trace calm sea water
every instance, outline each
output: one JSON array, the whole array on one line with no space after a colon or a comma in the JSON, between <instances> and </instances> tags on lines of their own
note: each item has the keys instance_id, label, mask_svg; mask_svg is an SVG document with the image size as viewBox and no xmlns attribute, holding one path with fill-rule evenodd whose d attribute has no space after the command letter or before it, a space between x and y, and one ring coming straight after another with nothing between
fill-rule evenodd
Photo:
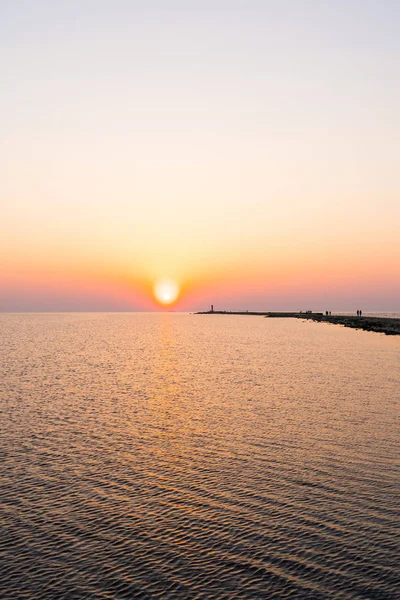
<instances>
[{"instance_id":1,"label":"calm sea water","mask_svg":"<svg viewBox=\"0 0 400 600\"><path fill-rule=\"evenodd\" d=\"M398 408L400 397L400 339L323 324L293 320L248 317L171 314L28 314L0 316L0 388L3 467L1 497L2 598L16 599L225 598L393 598L397 596L398 534Z\"/></svg>"}]
</instances>

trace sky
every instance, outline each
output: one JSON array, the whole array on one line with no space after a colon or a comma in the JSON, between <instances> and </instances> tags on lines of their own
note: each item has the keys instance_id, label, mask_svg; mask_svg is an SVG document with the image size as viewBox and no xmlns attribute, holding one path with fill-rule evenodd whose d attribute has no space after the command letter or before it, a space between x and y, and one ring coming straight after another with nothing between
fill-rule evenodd
<instances>
[{"instance_id":1,"label":"sky","mask_svg":"<svg viewBox=\"0 0 400 600\"><path fill-rule=\"evenodd\" d=\"M0 311L160 310L153 288L160 280L171 279L180 289L177 300L167 308L181 311L205 309L212 303L219 310L400 310L400 8L398 0L141 0L51 0L0 0Z\"/></svg>"}]
</instances>

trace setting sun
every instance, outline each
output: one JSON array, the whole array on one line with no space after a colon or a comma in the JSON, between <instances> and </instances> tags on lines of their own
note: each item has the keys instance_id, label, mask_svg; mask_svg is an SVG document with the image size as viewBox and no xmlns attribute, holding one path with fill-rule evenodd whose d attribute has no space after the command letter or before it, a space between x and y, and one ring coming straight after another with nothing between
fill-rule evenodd
<instances>
[{"instance_id":1,"label":"setting sun","mask_svg":"<svg viewBox=\"0 0 400 600\"><path fill-rule=\"evenodd\" d=\"M168 305L173 303L177 298L179 294L179 287L176 282L168 279L164 279L156 282L154 286L154 294L158 302L164 305Z\"/></svg>"}]
</instances>

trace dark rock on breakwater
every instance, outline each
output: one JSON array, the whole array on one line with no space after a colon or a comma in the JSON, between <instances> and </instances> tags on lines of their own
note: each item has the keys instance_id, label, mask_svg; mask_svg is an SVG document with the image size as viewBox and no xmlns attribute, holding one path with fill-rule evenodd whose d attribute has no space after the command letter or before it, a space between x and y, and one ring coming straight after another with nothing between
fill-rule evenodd
<instances>
[{"instance_id":1,"label":"dark rock on breakwater","mask_svg":"<svg viewBox=\"0 0 400 600\"><path fill-rule=\"evenodd\" d=\"M321 322L325 322L342 325L347 327L391 335L400 335L400 319L396 318L392 318L361 316L333 315L308 314L300 313L302 314L292 315L297 318L301 318Z\"/></svg>"},{"instance_id":2,"label":"dark rock on breakwater","mask_svg":"<svg viewBox=\"0 0 400 600\"><path fill-rule=\"evenodd\" d=\"M265 312L243 311L206 311L195 314L244 315L263 316L269 318L296 318L324 322L341 325L347 327L391 335L400 335L400 318L342 315L326 315L322 313L302 312Z\"/></svg>"}]
</instances>

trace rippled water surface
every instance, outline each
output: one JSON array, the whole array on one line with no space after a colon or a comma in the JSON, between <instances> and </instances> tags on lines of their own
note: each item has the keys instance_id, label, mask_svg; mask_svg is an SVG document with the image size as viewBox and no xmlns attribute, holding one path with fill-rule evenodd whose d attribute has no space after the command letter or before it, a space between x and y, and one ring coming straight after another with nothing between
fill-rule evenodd
<instances>
[{"instance_id":1,"label":"rippled water surface","mask_svg":"<svg viewBox=\"0 0 400 600\"><path fill-rule=\"evenodd\" d=\"M398 533L398 441L396 425L400 395L400 339L300 320L249 317L171 314L0 315L0 377L2 468L1 506L2 597L11 599L150 598L393 598L397 596Z\"/></svg>"}]
</instances>

